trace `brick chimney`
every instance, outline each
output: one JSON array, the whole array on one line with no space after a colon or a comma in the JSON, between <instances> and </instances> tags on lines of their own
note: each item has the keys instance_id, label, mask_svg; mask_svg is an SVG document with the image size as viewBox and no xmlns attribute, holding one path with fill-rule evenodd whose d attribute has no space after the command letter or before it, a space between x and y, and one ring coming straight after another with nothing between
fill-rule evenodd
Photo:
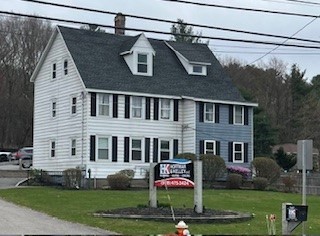
<instances>
[{"instance_id":1,"label":"brick chimney","mask_svg":"<svg viewBox=\"0 0 320 236\"><path fill-rule=\"evenodd\" d=\"M118 35L124 35L125 33L125 17L122 13L118 13L115 17L114 22L115 20L115 34Z\"/></svg>"}]
</instances>

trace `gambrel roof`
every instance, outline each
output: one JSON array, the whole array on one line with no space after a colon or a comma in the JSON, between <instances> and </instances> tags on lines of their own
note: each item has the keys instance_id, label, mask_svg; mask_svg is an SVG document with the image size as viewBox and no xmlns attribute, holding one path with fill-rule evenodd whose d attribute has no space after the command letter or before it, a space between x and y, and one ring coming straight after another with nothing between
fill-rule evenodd
<instances>
[{"instance_id":1,"label":"gambrel roof","mask_svg":"<svg viewBox=\"0 0 320 236\"><path fill-rule=\"evenodd\" d=\"M64 27L59 26L58 29L62 36L78 70L86 88L113 91L126 93L128 92L141 93L153 95L178 96L193 97L191 98L247 103L245 101L207 45L201 44L180 43L153 39L148 39L155 52L153 59L153 76L134 75L128 67L121 53L130 49L139 36L116 35L112 34ZM190 75L184 68L172 48L177 51L187 59L192 62L200 62L207 65L207 75Z\"/></svg>"}]
</instances>

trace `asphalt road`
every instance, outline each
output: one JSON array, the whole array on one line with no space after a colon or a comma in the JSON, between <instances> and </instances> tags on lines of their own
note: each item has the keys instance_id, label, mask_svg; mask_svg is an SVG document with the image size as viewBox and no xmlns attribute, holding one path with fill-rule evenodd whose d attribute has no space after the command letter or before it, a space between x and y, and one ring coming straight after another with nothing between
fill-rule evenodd
<instances>
[{"instance_id":1,"label":"asphalt road","mask_svg":"<svg viewBox=\"0 0 320 236\"><path fill-rule=\"evenodd\" d=\"M89 227L81 224L72 223L55 218L43 213L38 212L28 208L19 206L8 202L0 198L0 235L115 235L118 233L103 230L98 228ZM11 188L15 188L17 183L24 179L22 178L0 178L0 189ZM14 165L0 164L0 170L18 170L20 166Z\"/></svg>"},{"instance_id":2,"label":"asphalt road","mask_svg":"<svg viewBox=\"0 0 320 236\"><path fill-rule=\"evenodd\" d=\"M118 233L102 230L102 229L85 226L80 224L67 222L33 210L10 203L0 199L0 210L1 214L0 221L0 235L67 235L115 235Z\"/></svg>"}]
</instances>

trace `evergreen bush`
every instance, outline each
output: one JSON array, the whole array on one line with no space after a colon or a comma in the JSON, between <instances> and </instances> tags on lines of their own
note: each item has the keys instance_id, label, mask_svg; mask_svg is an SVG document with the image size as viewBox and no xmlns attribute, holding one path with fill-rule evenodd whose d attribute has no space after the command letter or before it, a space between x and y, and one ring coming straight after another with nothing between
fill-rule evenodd
<instances>
[{"instance_id":1,"label":"evergreen bush","mask_svg":"<svg viewBox=\"0 0 320 236\"><path fill-rule=\"evenodd\" d=\"M77 188L75 189L79 189L81 185L81 180L82 174L80 169L78 168L71 168L63 171L63 176L64 184L65 188L72 189Z\"/></svg>"},{"instance_id":2,"label":"evergreen bush","mask_svg":"<svg viewBox=\"0 0 320 236\"><path fill-rule=\"evenodd\" d=\"M240 188L242 184L242 175L234 173L232 173L228 175L227 180L227 188L232 189L240 189Z\"/></svg>"},{"instance_id":3,"label":"evergreen bush","mask_svg":"<svg viewBox=\"0 0 320 236\"><path fill-rule=\"evenodd\" d=\"M124 190L129 188L130 186L131 178L129 178L126 174L122 173L115 173L117 174L109 175L107 176L107 180L109 185L111 189L118 190Z\"/></svg>"},{"instance_id":4,"label":"evergreen bush","mask_svg":"<svg viewBox=\"0 0 320 236\"><path fill-rule=\"evenodd\" d=\"M269 182L269 184L271 184L275 182L279 179L280 175L280 166L272 159L268 157L256 157L252 162L252 166L255 172L257 178L258 177L262 177L266 178Z\"/></svg>"},{"instance_id":5,"label":"evergreen bush","mask_svg":"<svg viewBox=\"0 0 320 236\"><path fill-rule=\"evenodd\" d=\"M261 177L256 177L253 179L253 183L254 189L259 190L264 190L266 189L268 185L268 181L267 178Z\"/></svg>"}]
</instances>

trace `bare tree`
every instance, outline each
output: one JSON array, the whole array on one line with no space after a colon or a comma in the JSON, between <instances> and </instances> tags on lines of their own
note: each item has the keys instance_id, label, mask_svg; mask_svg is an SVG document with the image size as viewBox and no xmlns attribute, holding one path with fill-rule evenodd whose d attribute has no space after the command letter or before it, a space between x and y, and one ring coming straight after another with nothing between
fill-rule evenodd
<instances>
[{"instance_id":1,"label":"bare tree","mask_svg":"<svg viewBox=\"0 0 320 236\"><path fill-rule=\"evenodd\" d=\"M0 143L3 148L15 148L27 145L32 145L33 104L33 85L30 80L32 73L47 43L52 31L52 28L49 22L45 22L34 18L15 18L9 17L7 18L2 18L0 22L0 29L1 33L0 42L0 102L2 110L0 114Z\"/></svg>"}]
</instances>

